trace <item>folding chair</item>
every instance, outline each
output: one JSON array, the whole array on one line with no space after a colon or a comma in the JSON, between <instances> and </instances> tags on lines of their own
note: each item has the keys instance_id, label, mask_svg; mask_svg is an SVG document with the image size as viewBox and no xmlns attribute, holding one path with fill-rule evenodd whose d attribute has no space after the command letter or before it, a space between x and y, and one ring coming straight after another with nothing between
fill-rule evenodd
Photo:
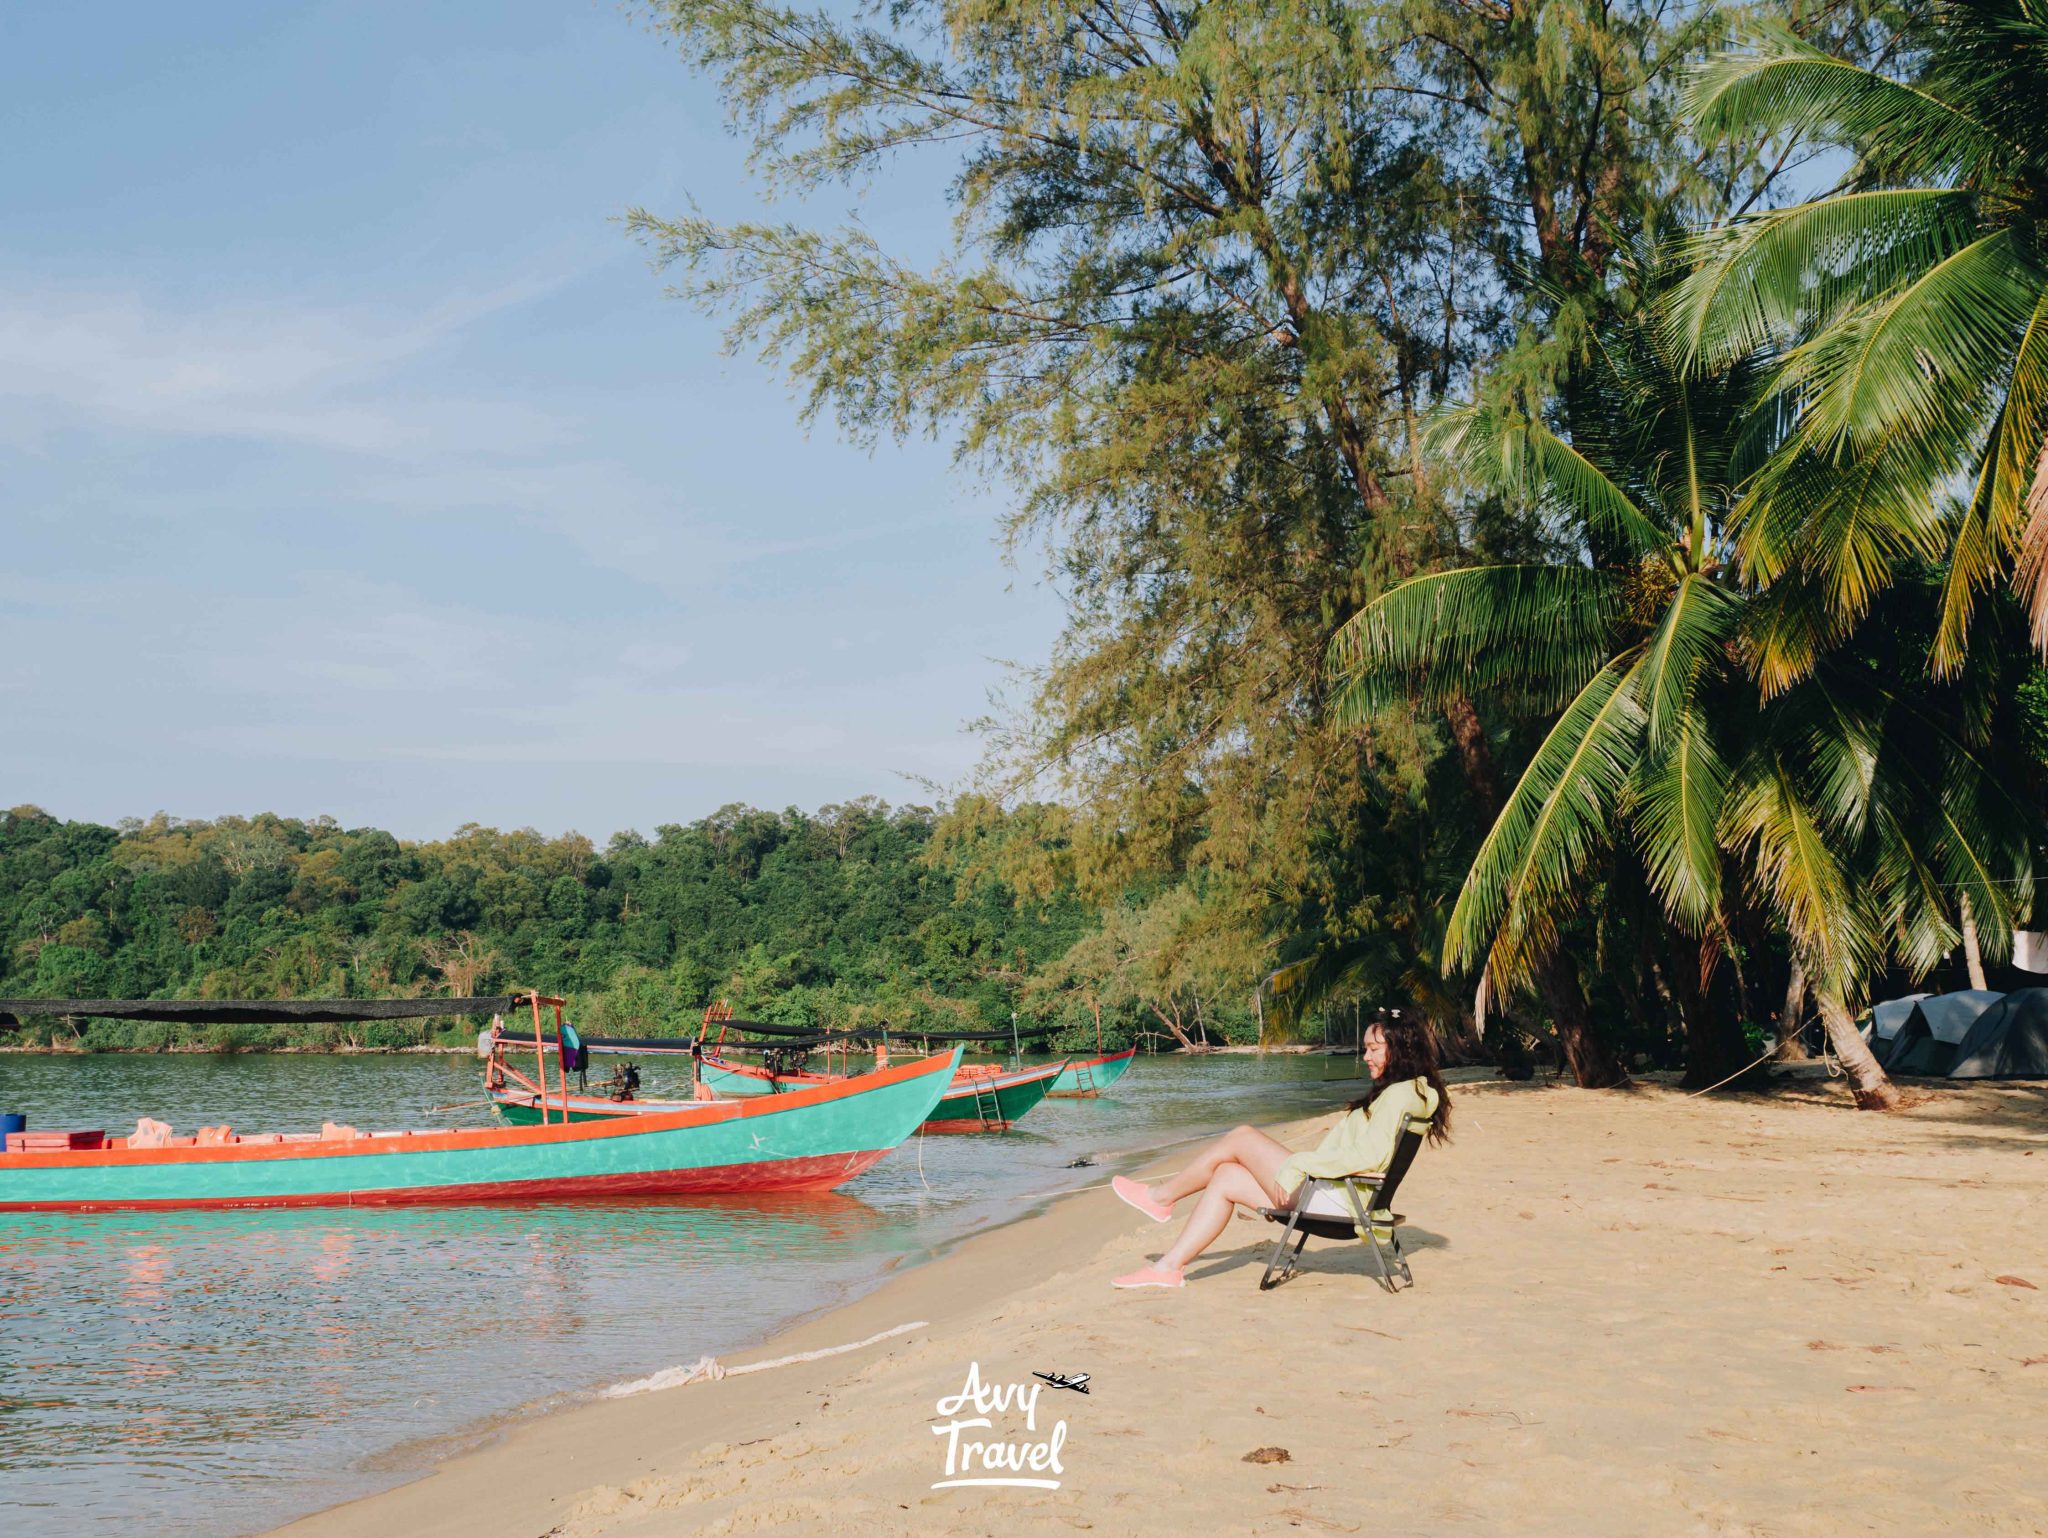
<instances>
[{"instance_id":1,"label":"folding chair","mask_svg":"<svg viewBox=\"0 0 2048 1538\"><path fill-rule=\"evenodd\" d=\"M1391 1293L1414 1283L1397 1231L1404 1218L1390 1212L1382 1224L1389 1231L1384 1245L1375 1227L1374 1212L1388 1207L1422 1144L1424 1128L1411 1120L1403 1129L1386 1171L1326 1179L1304 1179L1289 1207L1257 1209L1265 1219L1286 1225L1272 1250L1259 1285L1265 1291L1293 1277L1308 1236L1341 1240L1355 1236L1369 1246L1382 1286Z\"/></svg>"}]
</instances>

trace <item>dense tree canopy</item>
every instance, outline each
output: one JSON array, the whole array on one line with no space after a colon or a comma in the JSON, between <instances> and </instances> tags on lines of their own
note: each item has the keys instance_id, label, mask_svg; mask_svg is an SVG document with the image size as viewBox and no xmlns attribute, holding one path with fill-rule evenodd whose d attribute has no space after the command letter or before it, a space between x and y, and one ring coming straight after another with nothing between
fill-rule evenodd
<instances>
[{"instance_id":1,"label":"dense tree canopy","mask_svg":"<svg viewBox=\"0 0 2048 1538\"><path fill-rule=\"evenodd\" d=\"M1822 148L1863 135L1874 149L1855 175L1888 185L1931 171L1955 184L1956 242L1986 230L2018 252L2033 215L2020 158L1994 183L1955 160L1942 104L1905 109L1917 73L1958 94L1954 18L1855 0L1777 15L1772 41L1698 78L1755 9L1571 0L1383 0L1339 7L1230 0L920 0L848 12L743 0L660 0L651 9L689 62L715 79L768 182L803 195L878 176L922 176L957 209L952 244L938 260L906 261L856 223L751 223L635 211L630 222L693 299L730 317L730 342L786 364L818 413L859 437L940 430L1016 490L1009 530L1070 598L1067 632L991 735L986 790L998 806L1056 787L1074 890L1117 909L1095 938L1096 971L1161 1003L1171 972L1127 964L1126 939L1265 985L1283 1014L1342 996L1410 1001L1468 1040L1482 970L1508 1031L1551 1035L1582 1084L1615 1083L1629 1047L1664 1059L1677 1039L1700 1080L1749 1055L1744 1028L1802 996L1805 967L1837 1017L1892 965L1922 972L1970 905L2002 924L2029 908L2038 818L1999 812L2000 787L2025 797L2040 759L2024 725L2041 693L2010 617L1987 613L1973 683L1946 640L1932 672L1908 662L1929 590L1981 592L1968 542L1898 537L1857 500L1884 449L1827 428L1842 338L1808 344L1799 327L1882 310L1936 248L1906 239L1865 280L1852 242L1789 247ZM1913 409L2018 336L2001 309L1998 337L1933 354L1902 338L1864 394ZM1710 348L1654 314L1683 269L1648 257L1693 235L1725 313L1764 319ZM1939 524L1943 466L1923 454L1882 495ZM1953 387L1942 420L1951 445L1981 438L1997 389ZM2006 75L2033 70L2031 0L1999 0ZM1397 688L1359 693L1355 644L1368 633L1395 638ZM1408 610L1457 590L1465 630L1449 648ZM2003 485L2003 549L2017 544L2017 471ZM1429 439L1431 420L1477 397L1464 431ZM2009 463L2040 449L2030 418ZM2004 297L2031 305L2031 265Z\"/></svg>"},{"instance_id":2,"label":"dense tree canopy","mask_svg":"<svg viewBox=\"0 0 2048 1538\"><path fill-rule=\"evenodd\" d=\"M864 1020L974 1028L1006 1024L1027 976L1059 959L1094 921L1069 889L1024 898L988 871L970 871L971 844L930 859L936 814L927 807L892 808L870 799L808 813L728 807L696 823L616 836L602 851L585 838L466 827L444 841L404 843L381 831L270 816L187 822L162 816L113 828L59 821L30 806L0 816L0 996L200 998L470 994L530 987L570 993L593 1025L692 1026L713 997L767 1020L844 1024ZM1083 1005L1056 988L1033 999L1036 1016L1081 1024ZM1120 1035L1141 1022L1138 1009L1112 1000L1105 1024Z\"/></svg>"}]
</instances>

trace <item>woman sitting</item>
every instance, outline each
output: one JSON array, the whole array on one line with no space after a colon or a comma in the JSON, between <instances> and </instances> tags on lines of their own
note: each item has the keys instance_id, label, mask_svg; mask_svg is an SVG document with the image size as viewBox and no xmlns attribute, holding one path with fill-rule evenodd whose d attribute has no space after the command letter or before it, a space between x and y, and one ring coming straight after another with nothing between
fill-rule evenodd
<instances>
[{"instance_id":1,"label":"woman sitting","mask_svg":"<svg viewBox=\"0 0 2048 1538\"><path fill-rule=\"evenodd\" d=\"M1286 1207L1308 1178L1332 1178L1384 1171L1409 1120L1427 1123L1428 1140L1441 1143L1449 1128L1449 1099L1426 1026L1397 1014L1368 1028L1363 1044L1364 1059L1374 1083L1313 1151L1297 1153L1252 1126L1241 1125L1208 1146L1185 1169L1161 1183L1149 1186L1119 1175L1110 1184L1120 1199L1159 1222L1167 1221L1176 1202L1195 1195L1200 1199L1176 1242L1155 1264L1113 1279L1115 1288L1182 1287L1184 1267L1220 1236L1235 1206Z\"/></svg>"}]
</instances>

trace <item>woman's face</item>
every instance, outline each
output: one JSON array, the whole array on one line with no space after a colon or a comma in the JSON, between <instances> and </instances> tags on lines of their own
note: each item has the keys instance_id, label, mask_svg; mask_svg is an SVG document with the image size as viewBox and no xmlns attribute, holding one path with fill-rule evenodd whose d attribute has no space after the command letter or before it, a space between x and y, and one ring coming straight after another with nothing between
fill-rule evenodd
<instances>
[{"instance_id":1,"label":"woman's face","mask_svg":"<svg viewBox=\"0 0 2048 1538\"><path fill-rule=\"evenodd\" d=\"M1382 1077L1386 1069L1388 1054L1384 1032L1379 1026L1372 1026L1366 1033L1363 1045L1364 1062L1370 1075L1376 1080Z\"/></svg>"}]
</instances>

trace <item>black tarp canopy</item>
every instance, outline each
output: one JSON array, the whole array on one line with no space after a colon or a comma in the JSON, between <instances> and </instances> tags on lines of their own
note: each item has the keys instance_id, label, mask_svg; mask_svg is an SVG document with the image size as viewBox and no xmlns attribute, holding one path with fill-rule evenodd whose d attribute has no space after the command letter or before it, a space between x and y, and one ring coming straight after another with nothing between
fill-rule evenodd
<instances>
[{"instance_id":1,"label":"black tarp canopy","mask_svg":"<svg viewBox=\"0 0 2048 1538\"><path fill-rule=\"evenodd\" d=\"M0 1025L13 1025L30 1016L82 1017L206 1024L348 1023L373 1020L406 1019L506 1012L527 1001L527 995L454 998L234 1000L0 999Z\"/></svg>"}]
</instances>

